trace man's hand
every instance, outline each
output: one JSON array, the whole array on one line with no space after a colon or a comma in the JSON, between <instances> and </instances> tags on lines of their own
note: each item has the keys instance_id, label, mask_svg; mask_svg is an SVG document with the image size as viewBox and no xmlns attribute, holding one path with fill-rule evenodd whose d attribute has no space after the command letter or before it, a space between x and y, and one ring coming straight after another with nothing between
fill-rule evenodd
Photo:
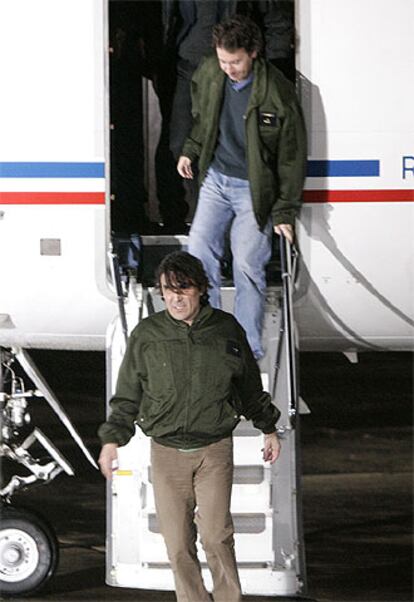
<instances>
[{"instance_id":1,"label":"man's hand","mask_svg":"<svg viewBox=\"0 0 414 602\"><path fill-rule=\"evenodd\" d=\"M293 226L290 224L280 224L273 227L276 234L281 235L283 234L290 243L291 244L293 244L294 237L294 233Z\"/></svg>"},{"instance_id":2,"label":"man's hand","mask_svg":"<svg viewBox=\"0 0 414 602\"><path fill-rule=\"evenodd\" d=\"M117 462L118 457L117 450L118 445L115 443L108 443L103 445L98 461L100 468L102 473L106 479L111 480L113 472L116 468L113 467L113 461Z\"/></svg>"},{"instance_id":3,"label":"man's hand","mask_svg":"<svg viewBox=\"0 0 414 602\"><path fill-rule=\"evenodd\" d=\"M183 178L188 179L193 179L192 162L188 157L184 156L180 156L177 165L177 170L178 172Z\"/></svg>"},{"instance_id":4,"label":"man's hand","mask_svg":"<svg viewBox=\"0 0 414 602\"><path fill-rule=\"evenodd\" d=\"M276 461L280 454L281 446L280 442L275 432L273 433L264 435L263 459L265 462L269 461L272 465Z\"/></svg>"}]
</instances>

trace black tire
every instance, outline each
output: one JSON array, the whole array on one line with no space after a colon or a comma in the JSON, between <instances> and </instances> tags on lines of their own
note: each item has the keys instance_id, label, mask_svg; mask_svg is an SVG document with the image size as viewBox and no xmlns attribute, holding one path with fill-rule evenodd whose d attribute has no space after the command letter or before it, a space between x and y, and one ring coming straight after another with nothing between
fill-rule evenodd
<instances>
[{"instance_id":1,"label":"black tire","mask_svg":"<svg viewBox=\"0 0 414 602\"><path fill-rule=\"evenodd\" d=\"M38 590L46 584L57 568L58 560L58 542L52 529L43 518L26 509L3 505L1 509L0 538L0 591L3 596L19 596L28 594Z\"/></svg>"}]
</instances>

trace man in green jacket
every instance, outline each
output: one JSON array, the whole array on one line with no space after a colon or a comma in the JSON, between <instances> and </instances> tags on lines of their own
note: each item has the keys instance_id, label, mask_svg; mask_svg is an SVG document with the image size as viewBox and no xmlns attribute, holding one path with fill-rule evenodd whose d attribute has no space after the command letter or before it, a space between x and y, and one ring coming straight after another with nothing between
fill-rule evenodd
<instances>
[{"instance_id":1,"label":"man in green jacket","mask_svg":"<svg viewBox=\"0 0 414 602\"><path fill-rule=\"evenodd\" d=\"M213 43L215 54L203 60L192 79L192 102L193 124L191 135L185 142L177 167L181 177L193 179L192 163L198 159L200 191L197 208L190 232L188 250L203 261L211 286L211 302L214 307L220 307L220 262L224 253L226 234L230 228L230 239L233 256L233 273L236 290L235 315L245 329L255 357L259 359L263 354L261 337L266 285L265 268L270 258L272 230L293 242L295 217L299 211L306 166L306 134L301 110L292 84L274 67L261 58L262 41L259 27L247 17L236 15L213 27Z\"/></svg>"},{"instance_id":2,"label":"man in green jacket","mask_svg":"<svg viewBox=\"0 0 414 602\"><path fill-rule=\"evenodd\" d=\"M131 334L119 373L115 395L111 401L111 414L99 430L102 447L99 462L102 473L110 480L117 458L117 448L127 443L133 435L137 424L151 439L151 469L157 515L174 575L178 602L207 602L211 600L205 588L196 551L196 522L212 575L214 587L213 595L215 602L241 602L241 593L234 551L233 525L230 510L230 501L233 469L232 432L242 416L253 421L254 426L264 433L263 460L273 463L279 455L280 445L275 430L275 425L280 413L272 403L269 394L263 391L260 374L242 328L232 315L211 307L208 302L208 281L201 262L190 254L180 251L168 255L161 263L158 272L159 287L167 308L141 321Z\"/></svg>"}]
</instances>

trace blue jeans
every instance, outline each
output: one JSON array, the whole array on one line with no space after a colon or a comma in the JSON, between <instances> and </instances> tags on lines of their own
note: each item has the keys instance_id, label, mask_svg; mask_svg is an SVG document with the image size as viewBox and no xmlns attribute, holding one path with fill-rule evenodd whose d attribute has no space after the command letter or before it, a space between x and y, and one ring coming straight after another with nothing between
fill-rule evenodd
<instances>
[{"instance_id":1,"label":"blue jeans","mask_svg":"<svg viewBox=\"0 0 414 602\"><path fill-rule=\"evenodd\" d=\"M202 261L212 287L209 291L211 305L217 308L221 306L220 290L221 280L221 269L220 262L224 254L226 233L230 227L230 240L233 259L233 275L236 292L234 314L246 332L249 343L254 355L258 359L264 355L261 338L266 288L265 268L271 256L271 247L272 227L270 219L263 231L260 230L254 215L249 185L247 180L227 176L210 168L201 188L196 211L189 235L188 250Z\"/></svg>"}]
</instances>

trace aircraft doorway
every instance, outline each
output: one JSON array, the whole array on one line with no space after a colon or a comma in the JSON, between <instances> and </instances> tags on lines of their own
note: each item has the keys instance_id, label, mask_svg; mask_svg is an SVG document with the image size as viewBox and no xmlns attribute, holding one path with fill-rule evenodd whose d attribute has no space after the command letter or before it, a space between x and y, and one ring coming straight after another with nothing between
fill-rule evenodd
<instances>
[{"instance_id":1,"label":"aircraft doorway","mask_svg":"<svg viewBox=\"0 0 414 602\"><path fill-rule=\"evenodd\" d=\"M109 40L110 44L109 75L110 102L111 230L114 235L145 234L186 234L195 209L197 195L196 182L182 181L176 170L176 162L185 139L191 129L190 92L191 76L202 55L210 51L210 34L212 25L223 17L234 12L249 14L260 26L264 33L267 58L290 78L294 79L294 29L293 0L260 2L256 1L222 2L207 0L164 2L160 0L109 0Z\"/></svg>"}]
</instances>

